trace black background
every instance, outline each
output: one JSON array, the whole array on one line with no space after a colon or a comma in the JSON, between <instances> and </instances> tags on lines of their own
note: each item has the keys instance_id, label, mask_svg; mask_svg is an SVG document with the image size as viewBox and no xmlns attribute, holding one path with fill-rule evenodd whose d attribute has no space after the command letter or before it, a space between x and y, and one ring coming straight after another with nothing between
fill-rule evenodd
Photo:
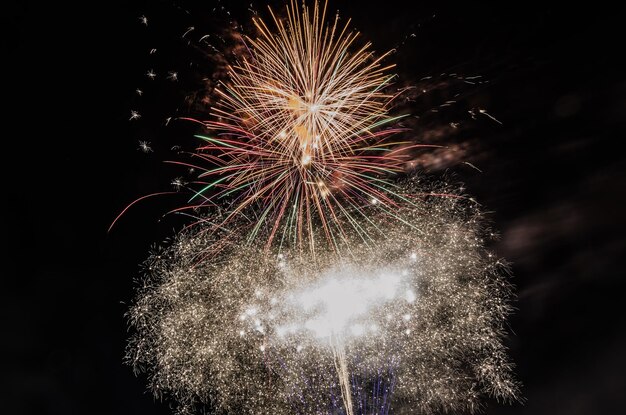
<instances>
[{"instance_id":1,"label":"black background","mask_svg":"<svg viewBox=\"0 0 626 415\"><path fill-rule=\"evenodd\" d=\"M329 6L354 19L354 24L379 50L390 49L410 33L417 34L398 52L398 74L408 82L450 70L483 75L490 83L473 91L472 99L503 122L503 126L480 117L465 139L472 149L462 159L479 166L482 173L458 163L449 168L488 211L502 238L492 248L512 263L518 301L510 323L513 334L507 339L526 402L509 406L488 402L487 414L618 414L623 403L626 339L624 328L624 191L626 158L622 151L626 113L626 74L617 64L623 53L622 11L594 4L562 8L548 5L502 2L496 6L463 3L382 1L375 3L334 1ZM3 209L5 257L1 273L2 359L0 412L8 414L108 414L171 413L166 403L155 402L145 388L145 380L121 363L128 332L124 314L133 295L133 280L149 248L181 225L174 219L159 219L175 202L158 200L137 206L108 234L107 227L127 203L151 191L170 190L171 171L162 166L159 150L149 156L136 150L151 121L148 114L139 125L127 121L137 99L133 91L146 82L144 74L151 64L145 50L151 42L170 51L157 65L176 58L174 36L183 33L189 21L204 22L199 16L212 10L215 2L83 2L79 4L11 2L10 13L3 15L3 111L2 156L4 175ZM178 97L165 93L150 97L147 114L166 113ZM249 2L228 6L243 20ZM150 18L146 29L137 18L144 13Z\"/></svg>"}]
</instances>

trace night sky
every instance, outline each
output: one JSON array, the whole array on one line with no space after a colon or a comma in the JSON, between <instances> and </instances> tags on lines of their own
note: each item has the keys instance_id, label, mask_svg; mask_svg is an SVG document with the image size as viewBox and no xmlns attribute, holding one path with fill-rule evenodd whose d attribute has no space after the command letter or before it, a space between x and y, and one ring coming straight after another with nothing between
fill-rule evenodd
<instances>
[{"instance_id":1,"label":"night sky","mask_svg":"<svg viewBox=\"0 0 626 415\"><path fill-rule=\"evenodd\" d=\"M436 178L445 175L465 184L468 193L480 201L501 238L490 247L510 262L518 296L507 342L526 403L509 405L488 402L486 414L615 414L623 412L626 367L624 301L626 158L619 148L626 137L626 72L617 65L623 53L623 12L594 4L564 8L522 2L485 6L471 2L353 2L330 0L330 10L339 9L380 52L401 45L394 56L400 85L442 85L403 107L419 117L407 122L418 141L449 145L450 154L424 155L421 173ZM78 6L52 2L10 1L9 13L3 13L3 160L4 262L0 305L3 357L1 414L169 414L168 404L154 401L144 378L122 363L128 331L124 314L133 298L135 280L151 246L170 236L186 222L182 218L162 215L185 199L178 196L156 198L136 206L107 234L112 219L130 202L150 192L173 190L169 182L181 172L162 162L173 157L172 145L193 146L190 130L185 125L162 126L166 117L199 112L199 107L183 103L198 81L203 55L212 52L187 45L181 35L192 25L197 33L214 33L227 26L228 18L211 12L217 1L83 2ZM430 111L460 87L450 80L449 73L482 76L483 84L462 86L460 103L452 110ZM228 1L231 16L245 27L250 27L249 1ZM470 109L484 108L502 124L480 114L472 120ZM149 140L155 152L147 154L138 150L138 140ZM168 70L180 71L178 84L164 79ZM161 75L154 82L146 79L145 72L152 68ZM129 121L131 109L142 112L141 120ZM462 123L458 132L444 127L454 120ZM264 2L254 1L254 9L264 13ZM150 19L147 28L138 21L142 14ZM135 92L136 87L146 91L141 98Z\"/></svg>"}]
</instances>

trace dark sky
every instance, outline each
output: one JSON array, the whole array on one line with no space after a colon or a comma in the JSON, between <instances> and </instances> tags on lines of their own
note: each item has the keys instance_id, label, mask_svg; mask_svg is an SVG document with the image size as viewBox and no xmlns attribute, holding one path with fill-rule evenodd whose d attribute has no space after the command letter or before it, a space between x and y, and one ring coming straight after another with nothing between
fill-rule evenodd
<instances>
[{"instance_id":1,"label":"dark sky","mask_svg":"<svg viewBox=\"0 0 626 415\"><path fill-rule=\"evenodd\" d=\"M445 84L431 95L418 97L411 112L424 115L410 126L427 141L429 131L441 132L444 144L463 149L449 162L436 159L427 170L433 176L452 172L484 206L502 238L492 248L511 263L518 297L507 340L526 403L508 406L489 401L487 414L617 414L624 402L626 363L624 295L626 157L619 149L626 136L626 72L617 65L623 51L623 12L594 4L564 8L520 2L488 6L466 2L351 2L331 0L331 9L340 9L379 50L391 49L409 36L395 57L401 82L423 85L422 77L431 76ZM124 314L133 296L134 280L150 246L170 235L182 222L160 215L176 204L170 199L157 199L131 210L108 235L110 222L128 202L153 191L167 190L175 172L162 164L168 147L155 126L181 102L180 91L163 83L147 84L144 74L152 65L161 70L181 68L194 54L179 38L188 26L210 33L219 18L208 18L215 0L138 2L97 1L71 5L12 1L8 13L2 14L3 110L4 228L5 257L0 304L2 331L1 414L168 414L168 404L155 402L144 385L122 361L128 331ZM452 86L444 74L482 75L489 83L467 87L456 112L439 115L426 111L446 98ZM244 26L249 23L248 1L229 7ZM502 125L483 116L471 121L466 110L485 107ZM137 151L138 139L150 139L156 152L149 155ZM453 134L444 129L449 117L463 120L461 131ZM140 123L129 123L130 110L138 106L146 114ZM138 102L134 89L143 86L152 93L146 103ZM140 25L138 17L144 13L150 20L147 28ZM155 57L147 56L150 46L163 50ZM459 161L468 161L483 170L478 172ZM181 79L182 89L191 81ZM264 2L254 1L260 11Z\"/></svg>"}]
</instances>

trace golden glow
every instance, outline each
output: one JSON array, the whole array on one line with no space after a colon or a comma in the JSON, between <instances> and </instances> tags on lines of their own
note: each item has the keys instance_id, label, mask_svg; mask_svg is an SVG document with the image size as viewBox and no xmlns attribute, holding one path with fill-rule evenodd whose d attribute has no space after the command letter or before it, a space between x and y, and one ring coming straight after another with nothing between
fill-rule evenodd
<instances>
[{"instance_id":1,"label":"golden glow","mask_svg":"<svg viewBox=\"0 0 626 415\"><path fill-rule=\"evenodd\" d=\"M428 198L397 209L402 221L391 221L370 205L369 220L359 224L371 238L367 244L356 231L348 232L341 248L345 255L339 255L330 244L318 244L316 256L301 251L296 245L273 246L265 255L261 244L246 245L241 238L234 237L220 255L199 262L205 248L223 239L207 231L207 226L181 233L168 247L153 254L147 262L149 274L129 315L136 332L129 347L128 361L138 369L147 370L155 394L167 393L177 397L184 408L197 400L211 403L215 413L257 414L374 413L393 401L392 413L469 413L479 405L482 395L512 400L518 391L502 340L504 322L509 311L506 267L483 247L482 225L477 205L468 200L451 197ZM404 186L403 197L411 197L422 185ZM433 194L449 193L449 189L434 189ZM210 217L206 223L219 222L219 217ZM307 186L322 188L315 181ZM367 412L357 406L367 404Z\"/></svg>"}]
</instances>

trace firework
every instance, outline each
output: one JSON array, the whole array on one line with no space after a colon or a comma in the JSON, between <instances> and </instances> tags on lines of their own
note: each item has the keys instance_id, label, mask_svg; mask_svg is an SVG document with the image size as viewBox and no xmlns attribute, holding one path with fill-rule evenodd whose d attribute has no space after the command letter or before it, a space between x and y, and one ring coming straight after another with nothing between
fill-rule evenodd
<instances>
[{"instance_id":1,"label":"firework","mask_svg":"<svg viewBox=\"0 0 626 415\"><path fill-rule=\"evenodd\" d=\"M362 219L362 210L373 203L390 210L397 202L383 178L402 170L412 143L390 142L389 137L399 130L391 125L399 118L388 115L395 94L387 93L393 76L387 72L394 66L381 63L388 54L376 57L369 42L359 45L358 34L349 30L349 21L340 26L338 16L327 24L326 4L300 9L294 0L286 10L286 18L279 18L270 10L274 28L259 19L253 20L259 37L245 37L248 52L230 67L229 80L221 86L211 119L202 123L207 131L199 136L204 142L195 155L204 162L192 166L202 171L191 205L179 210L209 205L231 205L221 226L246 216L250 241L263 231L269 246L276 237L282 240L289 239L308 244L311 253L315 252L315 227L323 229L322 238L334 241L345 237L345 227L355 228Z\"/></svg>"},{"instance_id":2,"label":"firework","mask_svg":"<svg viewBox=\"0 0 626 415\"><path fill-rule=\"evenodd\" d=\"M293 0L281 18L270 9L271 23L255 18L256 36L242 38L244 46L217 93L209 120L201 121L203 145L193 154L198 161L183 164L201 174L194 183L178 178L172 182L176 190L187 186L196 189L189 205L176 210L194 216L198 221L153 253L146 263L146 276L128 316L135 331L129 342L127 360L136 370L146 372L154 395L173 397L183 413L203 407L213 413L264 414L389 414L477 411L482 395L513 400L518 392L502 342L510 294L505 265L484 248L484 239L491 235L483 229L477 204L444 186L429 188L415 179L393 184L386 180L403 169L417 144L390 141L399 131L391 113L396 93L391 92L392 66L383 64L388 53L377 57L339 17L327 19L326 4L300 8ZM179 75L172 70L165 79L176 81ZM208 207L208 213L198 214L198 207ZM194 35L190 26L182 37ZM134 110L130 119L140 118Z\"/></svg>"},{"instance_id":3,"label":"firework","mask_svg":"<svg viewBox=\"0 0 626 415\"><path fill-rule=\"evenodd\" d=\"M136 369L148 372L151 388L157 396L168 395L179 401L181 412L203 403L215 413L259 414L368 413L433 413L439 411L476 411L483 395L513 400L518 390L502 342L504 320L509 311L509 287L505 279L506 267L482 246L490 234L482 228L480 212L475 204L466 198L412 197L423 184L412 182L403 184L401 194L409 201L396 212L405 220L391 221L371 205L361 231L348 230L339 254L332 243L317 245L317 255L303 254L296 245L271 245L266 256L261 245L244 246L239 238L224 229L207 233L201 227L179 234L165 248L157 250L146 263L147 275L129 317L135 332L128 347L128 360ZM206 246L217 242L226 243L219 257L201 261ZM448 189L433 189L432 193L453 193ZM208 222L218 222L223 219L214 217Z\"/></svg>"}]
</instances>

